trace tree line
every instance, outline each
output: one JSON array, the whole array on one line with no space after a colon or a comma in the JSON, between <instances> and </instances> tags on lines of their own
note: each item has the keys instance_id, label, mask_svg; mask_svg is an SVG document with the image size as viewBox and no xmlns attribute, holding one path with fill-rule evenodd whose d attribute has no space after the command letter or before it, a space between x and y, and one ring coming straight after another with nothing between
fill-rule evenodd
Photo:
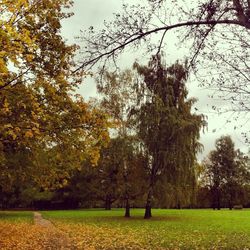
<instances>
[{"instance_id":1,"label":"tree line","mask_svg":"<svg viewBox=\"0 0 250 250\"><path fill-rule=\"evenodd\" d=\"M0 192L0 203L2 208L12 208L25 207L41 209L64 209L87 208L102 208L109 210L112 208L125 208L125 216L130 217L130 208L143 208L148 201L148 193L150 190L150 182L151 174L146 167L148 162L147 158L140 149L138 142L134 137L124 139L120 137L112 138L107 148L101 149L101 157L96 167L93 167L90 161L83 162L83 167L79 170L75 170L68 182L61 187L54 190L44 190L30 183L24 183L16 187L11 191ZM207 158L201 163L194 162L193 172L189 179L180 183L173 181L169 182L169 174L164 173L157 177L157 181L153 188L153 197L151 197L151 206L158 208L173 208L177 209L186 208L214 208L212 209L250 207L250 189L249 172L250 162L248 157L235 148L230 136L223 136L216 141L216 149L210 152ZM124 154L127 154L126 158L127 162L126 169L124 169ZM221 152L221 146L223 146L223 152Z\"/></svg>"}]
</instances>

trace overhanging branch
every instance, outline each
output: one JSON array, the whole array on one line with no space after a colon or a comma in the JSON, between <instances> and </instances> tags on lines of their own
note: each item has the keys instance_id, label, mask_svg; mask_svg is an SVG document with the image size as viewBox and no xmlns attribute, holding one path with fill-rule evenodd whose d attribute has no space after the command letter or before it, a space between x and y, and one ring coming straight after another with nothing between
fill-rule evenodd
<instances>
[{"instance_id":1,"label":"overhanging branch","mask_svg":"<svg viewBox=\"0 0 250 250\"><path fill-rule=\"evenodd\" d=\"M179 23L173 25L165 26L153 29L146 32L142 32L123 43L118 46L114 47L114 48L102 53L100 51L99 55L89 59L80 66L71 72L73 73L73 74L89 65L93 65L97 63L100 60L105 57L109 58L110 57L118 51L122 50L126 47L134 42L146 37L154 33L156 33L162 31L165 33L170 30L189 26L199 26L203 25L214 26L218 24L224 25L222 24L233 25L238 25L246 28L249 29L250 27L246 26L246 24L238 20L230 20L226 19L224 20L212 20L194 21L190 21Z\"/></svg>"}]
</instances>

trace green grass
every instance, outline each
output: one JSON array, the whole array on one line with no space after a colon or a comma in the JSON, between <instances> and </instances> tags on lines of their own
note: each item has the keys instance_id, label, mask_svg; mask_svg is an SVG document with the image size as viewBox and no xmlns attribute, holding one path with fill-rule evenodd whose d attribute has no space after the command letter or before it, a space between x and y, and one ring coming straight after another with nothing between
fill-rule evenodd
<instances>
[{"instance_id":1,"label":"green grass","mask_svg":"<svg viewBox=\"0 0 250 250\"><path fill-rule=\"evenodd\" d=\"M29 211L0 211L0 221L4 221L16 223L17 222L25 222L32 223L33 221L33 213Z\"/></svg>"},{"instance_id":2,"label":"green grass","mask_svg":"<svg viewBox=\"0 0 250 250\"><path fill-rule=\"evenodd\" d=\"M131 212L132 217L129 220L123 217L124 211L120 209L114 209L110 211L96 210L52 211L47 211L41 212L45 217L53 221L55 224L61 222L69 224L81 224L82 226L89 225L99 228L110 228L124 231L125 238L128 230L136 237L140 238L145 246L151 246L151 249L156 249L161 247L171 249L249 249L250 247L250 210L233 211L223 210L219 211L207 210L169 210L153 209L153 219L147 220L143 219L143 209L132 209Z\"/></svg>"}]
</instances>

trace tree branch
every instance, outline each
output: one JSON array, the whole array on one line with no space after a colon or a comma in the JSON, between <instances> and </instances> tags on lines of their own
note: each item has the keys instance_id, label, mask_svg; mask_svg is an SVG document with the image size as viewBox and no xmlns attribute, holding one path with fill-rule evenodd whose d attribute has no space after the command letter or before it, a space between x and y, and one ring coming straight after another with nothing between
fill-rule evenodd
<instances>
[{"instance_id":1,"label":"tree branch","mask_svg":"<svg viewBox=\"0 0 250 250\"><path fill-rule=\"evenodd\" d=\"M239 20L246 28L250 28L250 22L249 22L247 17L244 12L244 7L243 9L242 5L239 0L233 0L233 3L235 7L236 11L237 14L236 14Z\"/></svg>"},{"instance_id":2,"label":"tree branch","mask_svg":"<svg viewBox=\"0 0 250 250\"><path fill-rule=\"evenodd\" d=\"M5 88L10 85L13 86L17 84L17 83L13 85L10 84L12 83L20 78L27 73L30 69L29 67L28 69L17 76L13 79L1 86L0 85L0 90L4 89Z\"/></svg>"},{"instance_id":3,"label":"tree branch","mask_svg":"<svg viewBox=\"0 0 250 250\"><path fill-rule=\"evenodd\" d=\"M132 43L148 36L154 33L161 32L159 31L164 31L166 32L173 29L189 26L190 26L210 25L214 26L218 24L224 24L237 25L245 27L249 29L250 29L250 25L249 27L247 26L239 20L230 20L226 19L224 20L212 20L194 21L190 21L179 23L173 25L165 26L153 29L146 32L143 32L123 43L106 52L101 53L97 56L88 60L85 62L80 66L71 72L73 73L73 74L87 66L92 64L93 65L106 56L109 58L111 56L116 52L123 49L127 46Z\"/></svg>"}]
</instances>

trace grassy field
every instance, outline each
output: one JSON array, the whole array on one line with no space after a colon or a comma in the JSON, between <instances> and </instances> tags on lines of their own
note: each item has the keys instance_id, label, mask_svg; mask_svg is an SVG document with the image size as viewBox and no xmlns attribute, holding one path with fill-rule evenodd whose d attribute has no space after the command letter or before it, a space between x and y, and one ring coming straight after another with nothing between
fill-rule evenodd
<instances>
[{"instance_id":1,"label":"grassy field","mask_svg":"<svg viewBox=\"0 0 250 250\"><path fill-rule=\"evenodd\" d=\"M29 211L0 211L0 222L5 222L16 223L23 222L32 224L33 222L33 213Z\"/></svg>"},{"instance_id":2,"label":"grassy field","mask_svg":"<svg viewBox=\"0 0 250 250\"><path fill-rule=\"evenodd\" d=\"M123 217L124 211L120 209L114 209L110 211L96 210L49 211L45 211L41 212L44 218L49 219L58 228L69 235L72 240L72 249L161 249L250 249L250 210L229 211L227 210L216 211L210 210L167 210L153 209L153 219L147 220L143 219L143 209L134 209L131 211L132 217L128 219ZM52 232L34 225L32 212L0 212L0 249L34 249L34 245L38 249L52 249L49 242Z\"/></svg>"},{"instance_id":3,"label":"grassy field","mask_svg":"<svg viewBox=\"0 0 250 250\"><path fill-rule=\"evenodd\" d=\"M153 209L153 219L147 220L143 220L143 210L139 209L132 210L132 216L129 220L123 217L124 210L115 209L111 211L91 210L61 211L50 211L42 212L44 217L51 220L56 226L65 231L75 240L75 243L79 249L89 248L90 249L145 249L250 249L250 210L233 211L223 210L219 211L207 210L167 210Z\"/></svg>"}]
</instances>

